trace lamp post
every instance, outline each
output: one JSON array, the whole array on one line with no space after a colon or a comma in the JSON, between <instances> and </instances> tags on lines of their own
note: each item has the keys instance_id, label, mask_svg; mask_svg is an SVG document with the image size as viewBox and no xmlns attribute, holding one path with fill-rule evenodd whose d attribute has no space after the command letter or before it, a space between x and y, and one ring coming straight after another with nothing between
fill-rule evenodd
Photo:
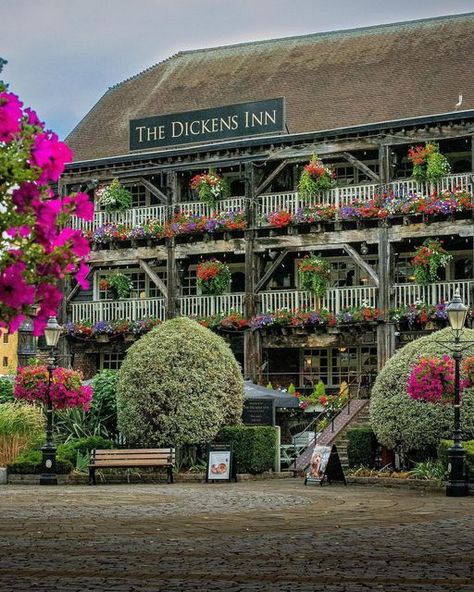
<instances>
[{"instance_id":1,"label":"lamp post","mask_svg":"<svg viewBox=\"0 0 474 592\"><path fill-rule=\"evenodd\" d=\"M40 477L40 485L57 485L57 478L55 470L56 454L56 448L53 439L53 409L51 397L51 386L55 364L55 349L58 343L62 330L55 317L50 317L44 331L45 340L50 351L47 368L48 372L48 394L46 416L47 414L46 437L45 445L42 448L43 462L42 473Z\"/></svg>"},{"instance_id":2,"label":"lamp post","mask_svg":"<svg viewBox=\"0 0 474 592\"><path fill-rule=\"evenodd\" d=\"M454 297L447 308L447 312L450 325L454 335L454 346L452 350L455 366L454 389L454 420L453 445L448 451L449 469L449 476L446 488L446 495L453 497L460 497L469 495L466 467L466 453L461 441L461 430L460 407L461 403L460 394L460 365L462 357L462 349L460 341L460 336L463 330L468 310L468 307L464 305L460 297L459 290L456 290Z\"/></svg>"}]
</instances>

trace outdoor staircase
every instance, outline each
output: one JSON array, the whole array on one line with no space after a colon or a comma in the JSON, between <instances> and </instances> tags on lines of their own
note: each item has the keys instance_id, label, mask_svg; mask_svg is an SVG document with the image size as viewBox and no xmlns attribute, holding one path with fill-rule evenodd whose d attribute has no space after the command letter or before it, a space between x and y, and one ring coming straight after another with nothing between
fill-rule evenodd
<instances>
[{"instance_id":1,"label":"outdoor staircase","mask_svg":"<svg viewBox=\"0 0 474 592\"><path fill-rule=\"evenodd\" d=\"M325 446L336 445L341 461L341 463L344 469L348 468L347 449L347 430L354 427L368 426L369 422L369 399L352 399L340 412L329 425L317 438L317 444ZM295 473L303 473L309 465L315 443L314 439L295 460L293 464L288 469Z\"/></svg>"}]
</instances>

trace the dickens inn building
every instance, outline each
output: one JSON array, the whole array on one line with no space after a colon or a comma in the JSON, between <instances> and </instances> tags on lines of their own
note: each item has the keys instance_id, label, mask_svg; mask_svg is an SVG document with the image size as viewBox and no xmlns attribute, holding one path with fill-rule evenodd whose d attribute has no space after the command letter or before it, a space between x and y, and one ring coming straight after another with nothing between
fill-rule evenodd
<instances>
[{"instance_id":1,"label":"the dickens inn building","mask_svg":"<svg viewBox=\"0 0 474 592\"><path fill-rule=\"evenodd\" d=\"M474 306L472 191L473 187L474 79L474 14L470 14L182 52L110 88L66 139L76 155L61 179L62 191L85 190L97 200L93 223L78 221L93 239L91 286L87 291L69 285L63 311L68 324L68 345L73 365L90 376L101 368L118 368L128 346L155 320L187 315L211 325L227 339L250 380L279 387L310 389L320 379L331 389L344 381L356 386L363 376L374 375L398 346L444 324L444 306L458 286L465 303ZM430 281L417 284L413 256L426 239L435 239L452 256ZM451 166L434 180L413 179L409 149L434 144ZM298 191L300 175L314 153L336 173L332 187L308 198ZM301 289L297 263L309 254L330 263L330 277L323 297ZM213 258L227 265L232 277L225 294L202 294L195 275L198 265ZM193 177L212 171L227 181L230 191L210 207L189 184ZM131 207L113 212L99 198L114 178L132 194ZM122 297L110 290L110 276L129 279Z\"/></svg>"}]
</instances>

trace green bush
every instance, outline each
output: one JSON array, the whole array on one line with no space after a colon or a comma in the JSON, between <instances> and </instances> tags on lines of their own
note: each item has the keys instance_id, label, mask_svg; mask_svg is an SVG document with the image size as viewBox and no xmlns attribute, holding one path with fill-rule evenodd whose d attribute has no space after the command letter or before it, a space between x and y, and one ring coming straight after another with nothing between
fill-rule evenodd
<instances>
[{"instance_id":1,"label":"green bush","mask_svg":"<svg viewBox=\"0 0 474 592\"><path fill-rule=\"evenodd\" d=\"M377 447L377 440L372 429L368 427L351 428L347 432L348 443L347 448L348 461L351 468L362 466L370 468L374 468L375 464Z\"/></svg>"},{"instance_id":2,"label":"green bush","mask_svg":"<svg viewBox=\"0 0 474 592\"><path fill-rule=\"evenodd\" d=\"M20 454L33 447L41 437L44 432L44 417L41 407L17 402L0 404L0 466L4 466L16 459Z\"/></svg>"},{"instance_id":3,"label":"green bush","mask_svg":"<svg viewBox=\"0 0 474 592\"><path fill-rule=\"evenodd\" d=\"M415 456L419 461L435 449L441 439L450 437L452 433L454 418L452 405L434 404L414 400L406 393L406 384L411 371L421 356L430 355L440 357L446 353L446 346L440 342L452 341L452 331L447 328L419 339L408 344L396 353L386 364L378 376L373 389L370 406L370 423L379 442L390 449L395 449L407 456ZM463 393L461 412L464 439L474 438L474 388L466 388ZM462 341L474 341L474 330L466 329L462 336ZM464 356L474 355L474 345L466 348Z\"/></svg>"},{"instance_id":4,"label":"green bush","mask_svg":"<svg viewBox=\"0 0 474 592\"><path fill-rule=\"evenodd\" d=\"M77 460L78 453L83 456L89 457L92 450L97 449L111 449L115 447L115 443L112 441L99 436L91 436L75 440L71 440L64 444L58 445L58 453L61 457L70 461L75 467Z\"/></svg>"},{"instance_id":5,"label":"green bush","mask_svg":"<svg viewBox=\"0 0 474 592\"><path fill-rule=\"evenodd\" d=\"M474 439L469 441L464 441L462 445L466 451L466 463L468 476L472 481L474 478ZM453 446L453 440L441 440L438 446L438 459L445 469L447 470L448 464L448 449Z\"/></svg>"},{"instance_id":6,"label":"green bush","mask_svg":"<svg viewBox=\"0 0 474 592\"><path fill-rule=\"evenodd\" d=\"M14 386L13 380L6 378L0 378L0 404L14 401L13 390L13 384Z\"/></svg>"},{"instance_id":7,"label":"green bush","mask_svg":"<svg viewBox=\"0 0 474 592\"><path fill-rule=\"evenodd\" d=\"M106 429L109 434L114 435L117 433L117 393L118 371L112 370L104 370L95 376L92 382L93 390L93 400L89 413L96 422L101 424Z\"/></svg>"},{"instance_id":8,"label":"green bush","mask_svg":"<svg viewBox=\"0 0 474 592\"><path fill-rule=\"evenodd\" d=\"M130 347L120 370L117 388L117 411L119 431L124 435L129 445L140 447L199 444L212 441L223 426L239 422L243 404L243 382L239 365L226 342L220 337L188 318L183 317L170 320L158 326Z\"/></svg>"},{"instance_id":9,"label":"green bush","mask_svg":"<svg viewBox=\"0 0 474 592\"><path fill-rule=\"evenodd\" d=\"M40 450L31 450L22 454L14 461L8 465L8 472L16 474L40 474L42 471L42 454ZM68 459L63 457L58 450L56 458L56 474L69 474L73 469L73 465Z\"/></svg>"},{"instance_id":10,"label":"green bush","mask_svg":"<svg viewBox=\"0 0 474 592\"><path fill-rule=\"evenodd\" d=\"M255 474L272 469L274 465L276 452L277 433L276 428L268 426L227 426L222 429L218 437L218 441L233 444L234 460L237 473L248 473Z\"/></svg>"}]
</instances>

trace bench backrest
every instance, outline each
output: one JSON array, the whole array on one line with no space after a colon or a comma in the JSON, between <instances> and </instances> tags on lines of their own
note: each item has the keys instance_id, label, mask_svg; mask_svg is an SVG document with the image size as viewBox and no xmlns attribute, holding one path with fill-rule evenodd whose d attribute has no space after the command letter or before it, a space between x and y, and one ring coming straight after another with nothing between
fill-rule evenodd
<instances>
[{"instance_id":1,"label":"bench backrest","mask_svg":"<svg viewBox=\"0 0 474 592\"><path fill-rule=\"evenodd\" d=\"M160 466L173 465L175 461L175 448L165 448L163 449L99 449L92 451L91 458L91 464L98 466Z\"/></svg>"}]
</instances>

